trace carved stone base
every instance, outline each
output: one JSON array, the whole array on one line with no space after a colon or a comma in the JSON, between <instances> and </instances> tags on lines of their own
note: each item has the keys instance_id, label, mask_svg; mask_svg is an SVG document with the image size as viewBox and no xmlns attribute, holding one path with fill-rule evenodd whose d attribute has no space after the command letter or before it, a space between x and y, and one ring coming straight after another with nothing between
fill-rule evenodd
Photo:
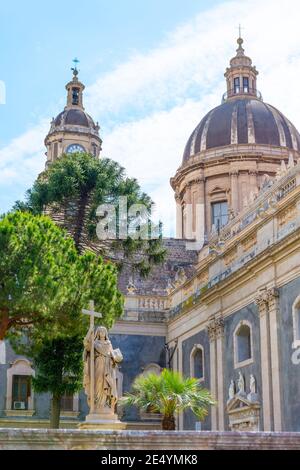
<instances>
[{"instance_id":1,"label":"carved stone base","mask_svg":"<svg viewBox=\"0 0 300 470\"><path fill-rule=\"evenodd\" d=\"M115 414L110 410L104 410L101 412L97 412L86 416L86 420L78 425L79 429L84 429L105 430L115 430L126 429L126 423L121 422L118 418L117 414Z\"/></svg>"}]
</instances>

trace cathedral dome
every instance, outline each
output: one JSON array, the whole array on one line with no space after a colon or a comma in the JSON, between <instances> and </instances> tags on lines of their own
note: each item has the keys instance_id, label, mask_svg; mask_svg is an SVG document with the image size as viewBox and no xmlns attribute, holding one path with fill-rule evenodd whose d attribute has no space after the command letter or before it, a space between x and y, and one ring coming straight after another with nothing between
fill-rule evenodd
<instances>
[{"instance_id":1,"label":"cathedral dome","mask_svg":"<svg viewBox=\"0 0 300 470\"><path fill-rule=\"evenodd\" d=\"M96 128L96 125L93 120L84 110L80 109L76 109L70 108L72 109L67 109L62 112L54 119L54 123L55 127L65 126L73 126L73 125L90 128Z\"/></svg>"},{"instance_id":2,"label":"cathedral dome","mask_svg":"<svg viewBox=\"0 0 300 470\"><path fill-rule=\"evenodd\" d=\"M282 113L272 106L254 97L249 97L241 96L236 98L232 98L210 111L200 122L191 135L186 145L183 158L183 163L185 163L192 157L202 151L224 146L243 144L254 144L267 145L279 147L286 147L293 150L300 150L300 135L293 125Z\"/></svg>"}]
</instances>

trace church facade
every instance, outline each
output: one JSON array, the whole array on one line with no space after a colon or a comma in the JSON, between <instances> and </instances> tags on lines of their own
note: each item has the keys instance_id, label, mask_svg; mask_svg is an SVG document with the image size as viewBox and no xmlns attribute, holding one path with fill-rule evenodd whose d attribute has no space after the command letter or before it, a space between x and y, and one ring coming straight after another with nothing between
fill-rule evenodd
<instances>
[{"instance_id":1,"label":"church facade","mask_svg":"<svg viewBox=\"0 0 300 470\"><path fill-rule=\"evenodd\" d=\"M146 280L125 271L120 276L119 285L126 298L124 314L110 332L112 343L123 351L124 360L118 372L119 395L125 393L139 374L158 373L166 366L198 379L203 386L210 389L217 402L204 422L199 424L191 412L178 417L178 429L292 431L300 431L300 135L288 119L274 107L264 102L257 88L257 70L243 48L243 40L239 37L237 51L225 73L227 89L220 105L208 112L192 133L185 148L182 163L171 181L177 209L176 238L164 240L168 255L163 265L156 267ZM43 426L47 424L50 403L47 395L34 396L29 378L36 372L27 358L16 356L7 342L0 345L0 426ZM99 127L84 110L82 97L84 85L79 83L76 68L73 79L67 86L68 95L66 108L51 124L51 129L45 140L48 165L65 152L88 151L98 158L101 150ZM87 413L86 397L81 393L73 397L65 397L62 414L66 426L75 426ZM159 417L150 413L141 414L136 410L118 410L120 417L134 427L154 428L159 425Z\"/></svg>"}]
</instances>

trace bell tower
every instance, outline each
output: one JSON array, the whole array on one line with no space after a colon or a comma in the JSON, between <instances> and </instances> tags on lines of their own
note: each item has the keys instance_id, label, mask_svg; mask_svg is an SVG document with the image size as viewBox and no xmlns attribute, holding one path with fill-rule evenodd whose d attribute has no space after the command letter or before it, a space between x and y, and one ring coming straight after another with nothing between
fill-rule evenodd
<instances>
[{"instance_id":1,"label":"bell tower","mask_svg":"<svg viewBox=\"0 0 300 470\"><path fill-rule=\"evenodd\" d=\"M45 139L45 145L47 148L46 156L47 156L46 168L63 154L67 153L69 154L81 152L86 152L92 154L95 158L99 158L101 149L102 141L99 135L100 128L86 112L83 105L83 93L85 89L85 85L78 79L79 70L77 68L78 61L76 58L74 61L75 65L72 69L73 75L72 80L66 84L67 96L67 102L64 110L57 117L52 119L50 130Z\"/></svg>"}]
</instances>

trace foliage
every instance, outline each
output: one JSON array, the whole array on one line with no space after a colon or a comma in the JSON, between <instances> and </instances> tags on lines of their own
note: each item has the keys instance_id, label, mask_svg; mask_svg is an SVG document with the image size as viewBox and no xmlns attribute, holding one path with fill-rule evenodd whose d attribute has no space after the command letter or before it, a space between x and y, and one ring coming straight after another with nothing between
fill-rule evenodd
<instances>
[{"instance_id":1,"label":"foliage","mask_svg":"<svg viewBox=\"0 0 300 470\"><path fill-rule=\"evenodd\" d=\"M179 373L165 368L160 375L152 374L145 376L139 376L134 382L132 388L132 392L126 394L122 401L125 406L134 405L146 412L150 409L154 412L163 414L163 422L167 424L166 428L171 429L168 425L168 421L172 421L172 426L175 426L174 415L189 409L202 421L208 413L208 408L215 403L209 391L201 387L198 380L194 378L185 378Z\"/></svg>"},{"instance_id":2,"label":"foliage","mask_svg":"<svg viewBox=\"0 0 300 470\"><path fill-rule=\"evenodd\" d=\"M161 263L165 257L165 250L162 246L161 237L145 240L137 236L135 239L128 237L123 240L100 240L96 238L96 227L98 220L96 213L97 208L103 204L111 204L115 206L117 218L117 236L120 230L118 212L119 197L127 197L128 208L135 204L143 204L147 209L144 219L148 219L152 201L141 189L136 179L126 177L124 169L117 163L108 159L99 160L89 154L83 153L64 155L52 164L35 182L32 189L27 192L27 200L25 204L18 201L16 208L29 210L36 214L41 214L46 207L52 206L58 211L73 213L74 217L71 221L72 228L70 232L74 238L76 246L80 250L86 235L96 248L98 253L121 266L126 263L139 270L142 275L147 275L154 264ZM142 226L148 230L148 220L142 220ZM129 218L127 227L131 224Z\"/></svg>"},{"instance_id":3,"label":"foliage","mask_svg":"<svg viewBox=\"0 0 300 470\"><path fill-rule=\"evenodd\" d=\"M84 327L84 320L78 320L78 314L90 299L95 299L96 308L102 310L104 317L104 323L111 327L115 318L119 317L122 313L123 299L117 288L117 275L116 268L111 264L104 264L101 258L90 252L78 253L71 237L53 223L48 217L26 213L15 212L2 217L0 223L0 340L10 332L10 338L14 344L27 333L27 339L25 343L18 346L25 348L30 347L30 337L34 338L37 343L47 336L54 337L60 330L74 328L74 323L79 330Z\"/></svg>"},{"instance_id":4,"label":"foliage","mask_svg":"<svg viewBox=\"0 0 300 470\"><path fill-rule=\"evenodd\" d=\"M50 392L54 395L59 396L66 394L73 394L82 388L82 372L83 368L82 359L83 345L82 336L77 334L68 336L64 335L59 335L55 338L49 340L45 340L41 347L35 350L32 356L37 371L36 376L32 378L34 390L39 393Z\"/></svg>"}]
</instances>

